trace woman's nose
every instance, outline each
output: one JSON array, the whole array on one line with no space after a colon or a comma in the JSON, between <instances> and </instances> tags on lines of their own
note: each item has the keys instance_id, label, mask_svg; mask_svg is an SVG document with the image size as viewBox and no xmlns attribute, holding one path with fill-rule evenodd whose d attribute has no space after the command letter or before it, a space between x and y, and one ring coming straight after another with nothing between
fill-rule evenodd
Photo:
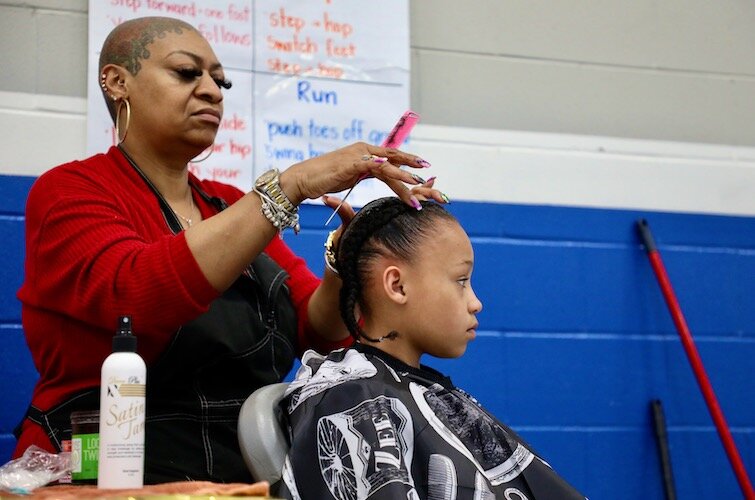
<instances>
[{"instance_id":1,"label":"woman's nose","mask_svg":"<svg viewBox=\"0 0 755 500\"><path fill-rule=\"evenodd\" d=\"M197 93L204 98L208 99L212 102L219 102L223 100L223 93L213 77L208 73L210 72L203 71L202 75L199 80L197 88Z\"/></svg>"}]
</instances>

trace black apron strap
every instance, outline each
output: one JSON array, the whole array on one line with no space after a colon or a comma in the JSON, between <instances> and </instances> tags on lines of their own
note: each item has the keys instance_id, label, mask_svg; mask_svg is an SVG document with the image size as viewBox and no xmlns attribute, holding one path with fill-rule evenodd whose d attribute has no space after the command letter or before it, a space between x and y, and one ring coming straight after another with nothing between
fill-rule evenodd
<instances>
[{"instance_id":1,"label":"black apron strap","mask_svg":"<svg viewBox=\"0 0 755 500\"><path fill-rule=\"evenodd\" d=\"M68 399L46 411L40 409L32 405L29 406L23 418L13 431L17 439L20 437L23 424L27 419L41 427L57 450L61 451L63 441L71 438L71 429L70 414L75 411L92 411L99 410L99 387L85 390L74 395Z\"/></svg>"},{"instance_id":2,"label":"black apron strap","mask_svg":"<svg viewBox=\"0 0 755 500\"><path fill-rule=\"evenodd\" d=\"M42 421L45 414L39 409L33 405L29 405L24 415L19 422L14 428L12 432L14 436L17 440L20 439L24 422L28 419L33 422L42 425Z\"/></svg>"}]
</instances>

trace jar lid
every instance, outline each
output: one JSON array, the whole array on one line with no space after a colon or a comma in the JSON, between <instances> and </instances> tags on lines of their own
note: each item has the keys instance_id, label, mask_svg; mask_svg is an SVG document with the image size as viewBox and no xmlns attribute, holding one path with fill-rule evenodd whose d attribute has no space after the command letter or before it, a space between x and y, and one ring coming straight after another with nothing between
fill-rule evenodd
<instances>
[{"instance_id":1,"label":"jar lid","mask_svg":"<svg viewBox=\"0 0 755 500\"><path fill-rule=\"evenodd\" d=\"M72 423L86 424L87 423L99 423L99 410L94 410L92 411L76 411L72 412L70 418Z\"/></svg>"}]
</instances>

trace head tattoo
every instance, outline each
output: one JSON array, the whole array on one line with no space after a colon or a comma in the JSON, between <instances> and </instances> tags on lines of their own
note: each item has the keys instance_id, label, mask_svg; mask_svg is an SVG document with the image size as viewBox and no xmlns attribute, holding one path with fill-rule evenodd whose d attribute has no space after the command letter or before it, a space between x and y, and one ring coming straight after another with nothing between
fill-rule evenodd
<instances>
[{"instance_id":1,"label":"head tattoo","mask_svg":"<svg viewBox=\"0 0 755 500\"><path fill-rule=\"evenodd\" d=\"M135 77L141 69L141 61L150 58L149 45L171 33L182 34L186 31L198 32L195 28L186 22L177 19L165 17L143 17L124 22L112 30L104 42L99 58L98 75L102 75L103 68L110 63L123 67ZM103 89L106 101L111 117L115 118L115 105L108 97Z\"/></svg>"}]
</instances>

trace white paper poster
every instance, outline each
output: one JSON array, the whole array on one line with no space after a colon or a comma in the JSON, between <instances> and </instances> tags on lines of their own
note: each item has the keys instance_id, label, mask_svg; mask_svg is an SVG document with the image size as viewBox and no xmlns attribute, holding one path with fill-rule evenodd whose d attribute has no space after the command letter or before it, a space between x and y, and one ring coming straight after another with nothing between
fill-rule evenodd
<instances>
[{"instance_id":1,"label":"white paper poster","mask_svg":"<svg viewBox=\"0 0 755 500\"><path fill-rule=\"evenodd\" d=\"M90 0L89 17L88 153L103 152L115 143L114 127L105 107L99 86L97 67L100 49L107 35L115 26L128 19L147 16L166 16L179 18L193 25L210 42L233 85L232 89L223 91L225 112L212 154L206 162L189 164L198 177L229 183L247 191L260 173L274 166L282 170L295 163L357 141L379 144L409 105L409 40L407 0L315 0L219 1L215 0L171 1L145 0ZM355 189L349 201L358 206L388 191L381 183L366 182Z\"/></svg>"}]
</instances>

